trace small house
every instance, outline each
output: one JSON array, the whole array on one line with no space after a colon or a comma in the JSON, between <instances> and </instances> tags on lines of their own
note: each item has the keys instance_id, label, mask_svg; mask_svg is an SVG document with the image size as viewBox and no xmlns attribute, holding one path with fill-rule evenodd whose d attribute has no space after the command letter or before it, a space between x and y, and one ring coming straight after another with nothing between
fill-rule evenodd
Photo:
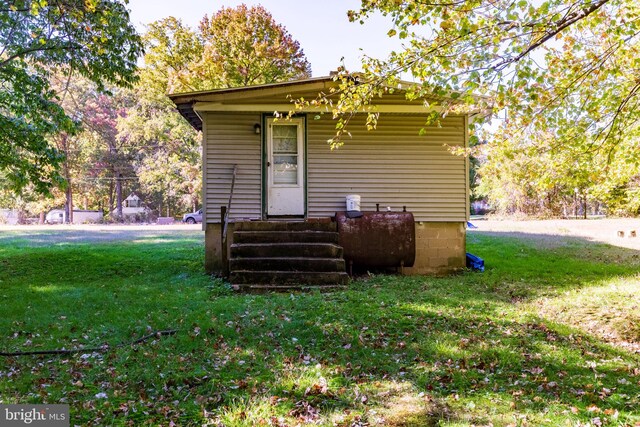
<instances>
[{"instance_id":1,"label":"small house","mask_svg":"<svg viewBox=\"0 0 640 427\"><path fill-rule=\"evenodd\" d=\"M123 200L122 213L123 218L127 218L130 219L135 218L139 218L149 214L150 210L145 206L142 200L139 196L132 192L127 198ZM112 211L111 215L115 217L117 214L117 208Z\"/></svg>"},{"instance_id":2,"label":"small house","mask_svg":"<svg viewBox=\"0 0 640 427\"><path fill-rule=\"evenodd\" d=\"M336 122L324 106L310 106L297 110L291 119L275 118L274 112L287 113L294 109L290 99L314 99L320 93L328 93L338 85L331 76L280 83L169 95L181 114L197 129L203 131L203 224L206 242L206 269L210 272L228 269L232 282L241 285L248 283L276 286L287 283L344 282L345 264L335 218L337 212L344 212L346 196L359 195L360 210L366 212L411 212L415 258L403 268L405 274L439 274L462 269L465 265L465 228L469 210L468 158L452 153L450 147L468 147L468 127L472 114L448 115L436 125L425 126L427 114L438 107L421 100L409 101L400 89L381 98L371 108L380 113L376 130L367 131L365 111L356 113L349 122L350 137L345 136L342 148L332 150L327 142L335 133ZM315 261L299 261L311 256L315 246L320 252ZM228 233L224 232L224 209L228 209ZM330 233L321 238L320 231ZM321 247L320 242L333 246ZM228 237L228 245L221 244Z\"/></svg>"}]
</instances>

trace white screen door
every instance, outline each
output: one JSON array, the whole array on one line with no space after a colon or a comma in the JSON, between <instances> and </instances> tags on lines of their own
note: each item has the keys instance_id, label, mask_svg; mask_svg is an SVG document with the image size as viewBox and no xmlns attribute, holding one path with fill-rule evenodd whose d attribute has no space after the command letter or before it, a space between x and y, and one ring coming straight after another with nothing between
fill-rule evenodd
<instances>
[{"instance_id":1,"label":"white screen door","mask_svg":"<svg viewBox=\"0 0 640 427\"><path fill-rule=\"evenodd\" d=\"M271 216L304 215L305 211L304 154L304 122L302 118L296 118L289 120L280 120L276 122L271 118L267 118L267 214Z\"/></svg>"}]
</instances>

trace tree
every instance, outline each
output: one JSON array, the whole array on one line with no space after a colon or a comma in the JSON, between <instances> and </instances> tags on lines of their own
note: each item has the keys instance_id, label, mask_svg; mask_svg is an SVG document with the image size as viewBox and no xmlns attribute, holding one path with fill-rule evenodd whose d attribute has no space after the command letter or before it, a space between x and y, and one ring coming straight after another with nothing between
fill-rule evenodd
<instances>
[{"instance_id":1,"label":"tree","mask_svg":"<svg viewBox=\"0 0 640 427\"><path fill-rule=\"evenodd\" d=\"M551 132L544 141L541 135L536 141L523 139L517 130L505 127L498 130L492 143L481 147L482 159L478 172L482 178L476 191L478 195L487 197L498 213L512 215L522 215L542 217L570 217L576 214L576 203L580 198L580 209L583 214L586 212L583 201L588 194L594 194L595 188L602 183L603 168L597 153L587 156L575 147L567 147L561 151L552 150L556 139Z\"/></svg>"},{"instance_id":2,"label":"tree","mask_svg":"<svg viewBox=\"0 0 640 427\"><path fill-rule=\"evenodd\" d=\"M361 10L349 12L351 20L362 20L376 8L393 19L394 27L388 34L409 40L404 50L394 53L384 62L368 58L364 60L367 77L392 79L404 72L410 72L419 82L412 88L415 95L470 93L487 93L493 95L495 111L509 108L509 115L523 117L521 124L538 129L554 129L562 139L573 138L578 128L589 135L593 144L617 142L630 125L636 127L639 113L635 107L640 86L638 44L640 28L640 6L635 0L549 0L538 3L524 0L518 1L458 0L451 2L399 2L392 0L363 0Z\"/></svg>"},{"instance_id":3,"label":"tree","mask_svg":"<svg viewBox=\"0 0 640 427\"><path fill-rule=\"evenodd\" d=\"M204 54L199 64L200 73L212 82L216 82L216 87L226 87L243 86L282 81L311 76L311 68L298 42L293 39L282 25L277 24L269 12L261 6L248 7L243 4L235 8L223 8L210 18L205 16L199 25L200 33L204 43Z\"/></svg>"},{"instance_id":4,"label":"tree","mask_svg":"<svg viewBox=\"0 0 640 427\"><path fill-rule=\"evenodd\" d=\"M123 217L123 185L126 180L136 180L133 162L138 153L136 142L123 137L119 134L118 125L127 115L127 107L133 103L126 99L128 94L124 93L117 96L108 96L95 92L85 102L83 124L92 135L94 143L98 148L94 153L94 162L96 169L100 169L97 174L108 180L110 189L108 206L109 212L113 212L115 203L116 216L120 221Z\"/></svg>"},{"instance_id":5,"label":"tree","mask_svg":"<svg viewBox=\"0 0 640 427\"><path fill-rule=\"evenodd\" d=\"M118 119L119 138L140 149L133 163L142 191L151 205L156 207L158 214L169 209L169 205L177 201L181 209L197 209L201 187L201 172L200 135L180 115L164 94L155 92L152 88L152 84L144 85L147 81L144 77L131 96L137 100L136 104L127 109L127 115Z\"/></svg>"},{"instance_id":6,"label":"tree","mask_svg":"<svg viewBox=\"0 0 640 427\"><path fill-rule=\"evenodd\" d=\"M607 153L602 151L585 152L582 146L568 145L560 149L556 146L555 135L549 132L545 139L541 133L534 139L523 136L516 126L508 125L497 130L491 144L484 145L479 151L482 161L478 170L481 179L476 195L488 198L498 213L512 215L524 214L529 216L556 217L571 217L580 212L581 216L587 215L587 204L591 204L596 211L603 209L609 214L622 215L637 215L640 211L640 163L636 154L638 141L631 139L619 145L617 155L609 159Z\"/></svg>"},{"instance_id":7,"label":"tree","mask_svg":"<svg viewBox=\"0 0 640 427\"><path fill-rule=\"evenodd\" d=\"M311 69L298 42L261 6L248 7L243 4L235 8L223 8L209 18L206 14L195 32L174 17L169 17L150 24L144 38L146 49L144 60L146 68L141 72L146 83L161 93L190 91L232 87L283 81L311 76Z\"/></svg>"},{"instance_id":8,"label":"tree","mask_svg":"<svg viewBox=\"0 0 640 427\"><path fill-rule=\"evenodd\" d=\"M65 112L79 124L80 130L72 135L62 131L49 139L63 156L61 164L61 173L65 183L66 200L65 205L67 221L73 222L74 193L78 191L87 206L89 199L93 199L93 207L102 205L101 199L98 195L104 188L104 182L108 183L108 193L109 202L104 204L111 212L115 207L122 218L123 181L135 178L132 168L132 164L135 148L118 136L118 121L126 115L127 108L133 104L133 100L127 97L124 91L109 87L111 94L107 95L99 90L93 82L76 74L70 74L66 72L52 72L50 78L51 86L59 95L58 102Z\"/></svg>"},{"instance_id":9,"label":"tree","mask_svg":"<svg viewBox=\"0 0 640 427\"><path fill-rule=\"evenodd\" d=\"M201 135L192 128L176 110L166 93L223 88L249 84L268 83L310 76L310 67L298 42L293 39L282 26L278 25L267 11L260 6L249 8L243 5L234 9L224 8L209 18L205 16L198 29L194 31L175 18L169 17L152 23L143 37L145 45L144 67L139 70L140 80L130 95L137 101L118 122L119 138L141 148L135 167L143 193L159 212L173 212L177 208L197 210L201 188Z\"/></svg>"},{"instance_id":10,"label":"tree","mask_svg":"<svg viewBox=\"0 0 640 427\"><path fill-rule=\"evenodd\" d=\"M107 85L129 86L135 81L136 60L142 51L142 42L129 21L129 15L121 0L5 0L0 2L0 117L0 167L13 187L18 190L31 181L38 192L46 192L51 185L60 182L58 168L63 157L55 148L48 143L47 138L62 132L71 135L78 131L77 123L69 117L57 103L58 98L48 79L50 72L62 67L71 72L77 73L96 84L99 90L104 90Z\"/></svg>"},{"instance_id":11,"label":"tree","mask_svg":"<svg viewBox=\"0 0 640 427\"><path fill-rule=\"evenodd\" d=\"M343 134L350 109L370 102L372 97L384 95L386 88L396 86L400 77L409 74L416 83L408 87L408 97L435 100L444 106L443 115L465 107L483 108L508 115L501 132L481 134L483 140L488 140L494 158L507 159L511 149L526 151L531 158L540 157L566 161L555 170L571 171L577 156L582 158L580 163L611 178L621 175L616 168L626 164L618 160L620 156L638 149L640 117L640 4L635 0L476 0L431 1L362 0L361 9L349 12L350 20L362 22L376 10L389 17L394 22L387 35L405 40L403 48L385 59L365 58L363 62L364 73L353 79L346 73L338 78L342 81L340 101L334 104L334 114L339 117L337 139ZM555 184L572 185L564 174ZM375 126L376 114L370 114L370 124ZM471 93L487 95L491 98L471 97ZM534 173L522 182L535 182ZM527 194L526 187L517 187L522 194ZM501 147L507 151L497 155ZM499 140L507 135L511 140Z\"/></svg>"},{"instance_id":12,"label":"tree","mask_svg":"<svg viewBox=\"0 0 640 427\"><path fill-rule=\"evenodd\" d=\"M167 93L203 90L209 88L214 83L198 73L198 65L203 55L204 45L202 38L178 19L174 17L169 17L149 24L143 38L145 49L144 61L146 66L141 70L141 85L157 94L163 95Z\"/></svg>"},{"instance_id":13,"label":"tree","mask_svg":"<svg viewBox=\"0 0 640 427\"><path fill-rule=\"evenodd\" d=\"M73 223L73 199L75 179L80 178L78 172L86 159L86 151L83 143L86 139L86 133L80 129L73 132L61 131L48 138L50 143L62 157L60 164L60 174L64 182L65 204L65 220L69 223ZM80 124L85 116L84 111L84 100L91 91L95 89L89 81L69 73L68 69L63 69L51 72L49 76L49 83L51 87L58 95L57 103L64 111L67 116L72 118Z\"/></svg>"}]
</instances>

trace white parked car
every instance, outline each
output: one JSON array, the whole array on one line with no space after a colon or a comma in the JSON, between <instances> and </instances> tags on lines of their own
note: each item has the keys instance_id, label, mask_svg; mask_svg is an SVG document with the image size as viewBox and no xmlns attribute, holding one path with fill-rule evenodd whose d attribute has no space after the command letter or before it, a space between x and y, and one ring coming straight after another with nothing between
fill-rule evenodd
<instances>
[{"instance_id":1,"label":"white parked car","mask_svg":"<svg viewBox=\"0 0 640 427\"><path fill-rule=\"evenodd\" d=\"M183 215L183 222L191 224L201 223L202 221L202 209L201 209L196 212L190 213Z\"/></svg>"},{"instance_id":2,"label":"white parked car","mask_svg":"<svg viewBox=\"0 0 640 427\"><path fill-rule=\"evenodd\" d=\"M61 209L54 209L52 210L46 214L45 219L45 223L50 224L62 224L65 222L66 214L65 216L65 211Z\"/></svg>"}]
</instances>

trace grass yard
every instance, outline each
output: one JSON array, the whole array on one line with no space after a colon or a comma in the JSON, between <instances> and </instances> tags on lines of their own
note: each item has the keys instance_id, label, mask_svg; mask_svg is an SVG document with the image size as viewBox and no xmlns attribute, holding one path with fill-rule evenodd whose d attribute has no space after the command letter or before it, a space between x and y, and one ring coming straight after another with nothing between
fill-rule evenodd
<instances>
[{"instance_id":1,"label":"grass yard","mask_svg":"<svg viewBox=\"0 0 640 427\"><path fill-rule=\"evenodd\" d=\"M270 426L321 425L354 426L542 426L640 426L640 263L638 252L574 239L549 248L528 240L471 233L468 237L469 251L484 257L488 271L443 278L372 276L356 281L346 292L239 295L201 273L203 251L202 236L156 236L128 242L33 244L18 231L0 236L0 352L115 345L133 340L154 330L179 329L176 334L106 352L59 356L0 357L0 403L67 403L71 406L72 425L169 425Z\"/></svg>"}]
</instances>

